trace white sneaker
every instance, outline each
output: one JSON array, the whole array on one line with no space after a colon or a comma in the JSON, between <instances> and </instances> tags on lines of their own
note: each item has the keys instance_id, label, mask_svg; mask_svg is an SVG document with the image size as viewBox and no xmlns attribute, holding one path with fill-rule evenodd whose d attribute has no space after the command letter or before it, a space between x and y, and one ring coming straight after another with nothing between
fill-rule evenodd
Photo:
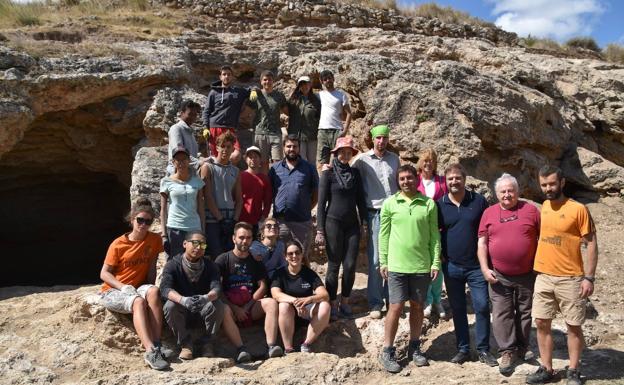
<instances>
[{"instance_id":1,"label":"white sneaker","mask_svg":"<svg viewBox=\"0 0 624 385\"><path fill-rule=\"evenodd\" d=\"M439 316L439 318L444 319L446 318L446 313L444 308L441 303L437 303L439 304L435 304L436 311L438 312Z\"/></svg>"},{"instance_id":2,"label":"white sneaker","mask_svg":"<svg viewBox=\"0 0 624 385\"><path fill-rule=\"evenodd\" d=\"M431 316L432 306L431 304L430 304L426 306L424 310L424 317L429 318Z\"/></svg>"}]
</instances>

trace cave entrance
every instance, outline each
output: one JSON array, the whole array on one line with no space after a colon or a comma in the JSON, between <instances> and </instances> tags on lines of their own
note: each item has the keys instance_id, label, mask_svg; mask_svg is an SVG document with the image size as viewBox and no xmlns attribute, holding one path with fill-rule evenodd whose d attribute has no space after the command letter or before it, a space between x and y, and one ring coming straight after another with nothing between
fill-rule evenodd
<instances>
[{"instance_id":1,"label":"cave entrance","mask_svg":"<svg viewBox=\"0 0 624 385\"><path fill-rule=\"evenodd\" d=\"M25 285L47 286L62 284L81 284L98 282L100 269L110 242L129 228L123 217L129 209L128 190L113 174L81 171L64 174L51 174L47 172L33 172L28 175L4 179L0 191L0 241L3 265L0 271L0 286ZM3 169L3 175L12 174L10 170Z\"/></svg>"}]
</instances>

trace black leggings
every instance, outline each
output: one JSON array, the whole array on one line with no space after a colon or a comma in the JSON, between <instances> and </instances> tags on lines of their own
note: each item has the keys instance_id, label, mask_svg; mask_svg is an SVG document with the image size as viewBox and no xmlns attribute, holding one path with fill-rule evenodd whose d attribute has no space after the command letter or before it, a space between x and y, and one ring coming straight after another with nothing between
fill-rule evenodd
<instances>
[{"instance_id":1,"label":"black leggings","mask_svg":"<svg viewBox=\"0 0 624 385\"><path fill-rule=\"evenodd\" d=\"M325 282L331 301L335 300L337 296L338 278L341 263L343 266L343 273L341 285L341 293L343 297L349 297L354 283L356 261L359 249L360 231L359 223L347 223L327 217L325 225L326 249L328 257L328 267Z\"/></svg>"}]
</instances>

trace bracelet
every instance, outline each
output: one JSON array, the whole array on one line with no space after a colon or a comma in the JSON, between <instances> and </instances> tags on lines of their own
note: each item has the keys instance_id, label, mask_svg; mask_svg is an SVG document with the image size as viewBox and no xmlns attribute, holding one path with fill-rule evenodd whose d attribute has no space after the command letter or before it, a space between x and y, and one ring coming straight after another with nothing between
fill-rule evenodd
<instances>
[{"instance_id":1,"label":"bracelet","mask_svg":"<svg viewBox=\"0 0 624 385\"><path fill-rule=\"evenodd\" d=\"M583 280L586 280L592 283L592 285L595 281L595 277L585 276L583 276Z\"/></svg>"}]
</instances>

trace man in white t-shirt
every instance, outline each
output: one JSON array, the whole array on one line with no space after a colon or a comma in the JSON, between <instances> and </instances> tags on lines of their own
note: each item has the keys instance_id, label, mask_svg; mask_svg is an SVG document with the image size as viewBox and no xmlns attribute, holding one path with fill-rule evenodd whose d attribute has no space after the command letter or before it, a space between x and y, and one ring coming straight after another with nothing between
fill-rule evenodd
<instances>
[{"instance_id":1,"label":"man in white t-shirt","mask_svg":"<svg viewBox=\"0 0 624 385\"><path fill-rule=\"evenodd\" d=\"M320 91L318 95L321 102L321 111L319 125L317 151L317 160L319 164L325 164L329 163L330 157L330 152L334 147L337 138L346 135L348 131L351 119L351 113L348 96L345 92L334 87L334 76L332 72L328 70L324 70L320 73L320 77L324 90ZM344 118L344 127L343 124L343 116Z\"/></svg>"}]
</instances>

